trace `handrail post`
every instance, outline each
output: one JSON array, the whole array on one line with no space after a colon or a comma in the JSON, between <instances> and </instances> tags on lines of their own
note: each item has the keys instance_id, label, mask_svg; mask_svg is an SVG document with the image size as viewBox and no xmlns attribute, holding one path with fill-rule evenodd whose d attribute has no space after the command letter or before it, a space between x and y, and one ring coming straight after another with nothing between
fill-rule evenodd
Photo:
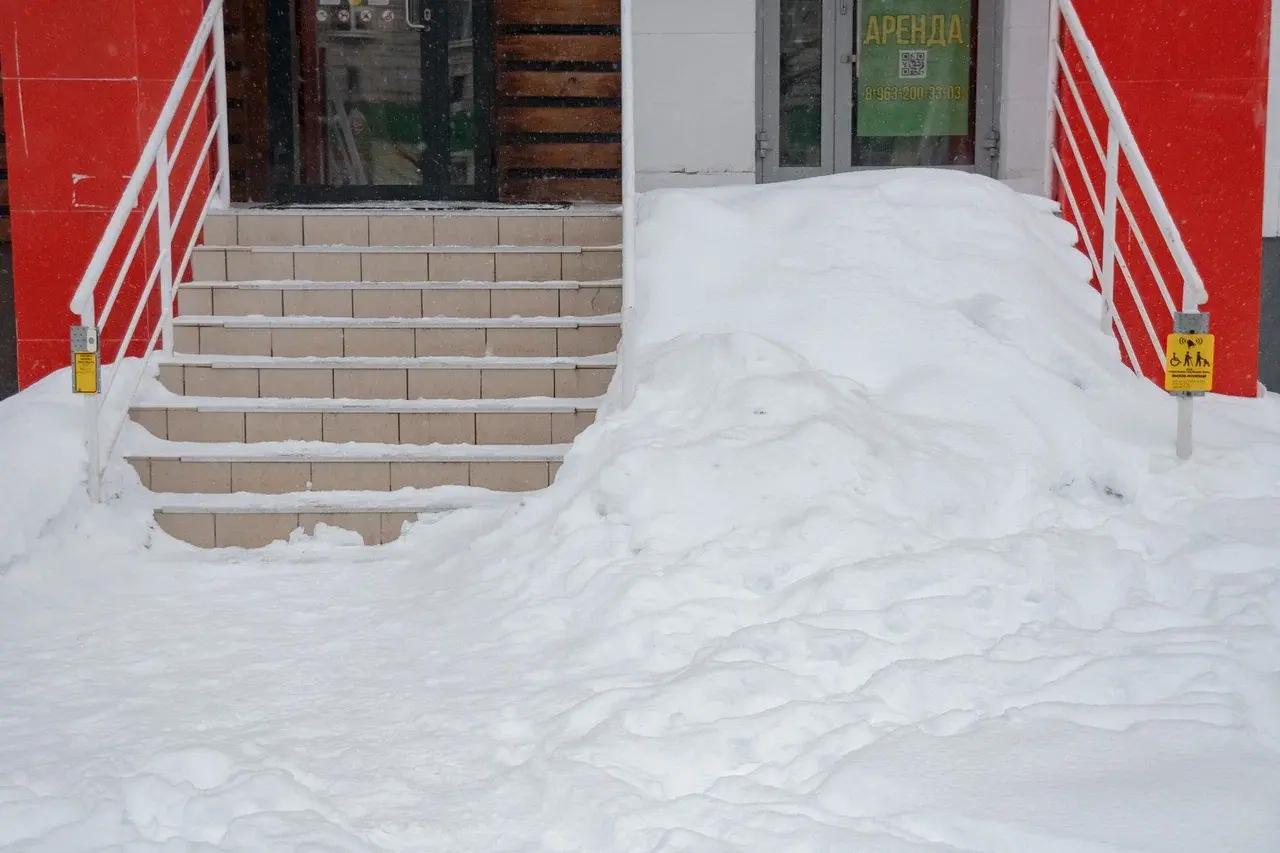
<instances>
[{"instance_id":1,"label":"handrail post","mask_svg":"<svg viewBox=\"0 0 1280 853\"><path fill-rule=\"evenodd\" d=\"M83 394L86 460L87 464L87 490L90 501L95 504L101 502L102 494L102 471L99 428L99 419L101 402L97 393ZM79 314L81 326L91 329L96 328L96 307L92 293ZM101 353L102 344L99 338L98 346Z\"/></svg>"},{"instance_id":2,"label":"handrail post","mask_svg":"<svg viewBox=\"0 0 1280 853\"><path fill-rule=\"evenodd\" d=\"M621 19L622 141L623 275L623 317L626 324L634 311L636 301L637 263L636 247L638 214L637 205L638 199L636 183L636 146L634 50L635 46L633 0L620 0ZM619 384L623 392L623 399L631 398L633 375L628 367L630 360L622 358L618 367Z\"/></svg>"},{"instance_id":3,"label":"handrail post","mask_svg":"<svg viewBox=\"0 0 1280 853\"><path fill-rule=\"evenodd\" d=\"M1049 64L1046 105L1046 155L1044 169L1044 196L1051 199L1054 195L1055 177L1052 154L1055 149L1058 129L1055 102L1059 86L1059 77L1058 50L1061 39L1061 16L1059 0L1051 0L1049 14Z\"/></svg>"},{"instance_id":4,"label":"handrail post","mask_svg":"<svg viewBox=\"0 0 1280 853\"><path fill-rule=\"evenodd\" d=\"M159 257L157 262L160 266L159 278L161 307L160 321L162 325L161 341L162 351L166 354L173 353L173 301L172 229L170 203L170 166L167 138L158 149L154 171L157 196L157 225L159 240Z\"/></svg>"},{"instance_id":5,"label":"handrail post","mask_svg":"<svg viewBox=\"0 0 1280 853\"><path fill-rule=\"evenodd\" d=\"M1119 137L1114 126L1109 124L1105 173L1105 184L1102 259L1102 279L1100 283L1102 295L1102 331L1111 333L1114 306L1114 292L1117 246L1117 210L1119 189L1120 146Z\"/></svg>"},{"instance_id":6,"label":"handrail post","mask_svg":"<svg viewBox=\"0 0 1280 853\"><path fill-rule=\"evenodd\" d=\"M229 209L231 202L231 188L230 183L231 167L229 153L229 132L227 114L227 91L223 0L213 0L220 6L213 27L213 52L215 91L215 120L218 124L217 139L219 185L216 189L217 204L222 209Z\"/></svg>"}]
</instances>

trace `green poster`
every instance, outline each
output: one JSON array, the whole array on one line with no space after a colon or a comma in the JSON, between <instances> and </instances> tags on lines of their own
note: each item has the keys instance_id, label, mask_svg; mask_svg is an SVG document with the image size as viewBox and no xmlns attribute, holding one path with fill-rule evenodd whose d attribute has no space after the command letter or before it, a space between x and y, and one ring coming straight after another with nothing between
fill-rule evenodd
<instances>
[{"instance_id":1,"label":"green poster","mask_svg":"<svg viewBox=\"0 0 1280 853\"><path fill-rule=\"evenodd\" d=\"M971 103L972 23L972 0L863 0L859 25L857 134L862 137L928 137L968 135Z\"/></svg>"}]
</instances>

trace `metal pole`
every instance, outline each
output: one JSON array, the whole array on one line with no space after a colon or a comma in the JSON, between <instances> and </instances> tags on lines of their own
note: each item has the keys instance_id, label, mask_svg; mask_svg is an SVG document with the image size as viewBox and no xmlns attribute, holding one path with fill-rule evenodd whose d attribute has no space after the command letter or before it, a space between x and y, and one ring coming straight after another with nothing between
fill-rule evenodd
<instances>
[{"instance_id":1,"label":"metal pole","mask_svg":"<svg viewBox=\"0 0 1280 853\"><path fill-rule=\"evenodd\" d=\"M1055 181L1052 154L1056 146L1057 126L1057 118L1055 103L1059 85L1059 73L1058 50L1060 45L1061 27L1060 0L1051 0L1050 7L1049 60L1046 107L1046 155L1044 165L1044 193L1047 198L1053 198Z\"/></svg>"},{"instance_id":2,"label":"metal pole","mask_svg":"<svg viewBox=\"0 0 1280 853\"><path fill-rule=\"evenodd\" d=\"M173 301L172 229L170 205L170 169L167 139L157 153L155 173L157 200L157 225L159 240L159 257L157 262L160 266L161 334L162 351L170 355L173 350Z\"/></svg>"},{"instance_id":3,"label":"metal pole","mask_svg":"<svg viewBox=\"0 0 1280 853\"><path fill-rule=\"evenodd\" d=\"M637 214L634 64L633 0L621 0L621 71L623 96L622 109L622 185L623 207L623 309L624 329L628 317L632 314L636 295L636 242ZM617 367L625 400L631 396L630 377L626 360L621 354L625 352L625 338Z\"/></svg>"},{"instance_id":4,"label":"metal pole","mask_svg":"<svg viewBox=\"0 0 1280 853\"><path fill-rule=\"evenodd\" d=\"M217 137L217 161L219 172L219 183L216 189L217 206L221 209L229 209L231 202L229 143L229 137L227 115L227 93L225 47L224 18L221 0L215 0L219 7L213 27L213 52L216 110L215 120L218 124Z\"/></svg>"},{"instance_id":5,"label":"metal pole","mask_svg":"<svg viewBox=\"0 0 1280 853\"><path fill-rule=\"evenodd\" d=\"M84 395L84 420L87 466L87 490L90 501L95 504L101 502L102 492L100 455L99 420L100 402L98 393ZM90 329L96 328L96 311L92 292L80 315L80 325ZM101 341L97 344L101 352Z\"/></svg>"},{"instance_id":6,"label":"metal pole","mask_svg":"<svg viewBox=\"0 0 1280 853\"><path fill-rule=\"evenodd\" d=\"M1112 125L1108 130L1108 138L1105 171L1105 191L1103 224L1102 267L1100 285L1103 299L1101 321L1102 331L1111 333L1114 299L1117 240L1117 212L1119 189L1119 160L1120 150L1119 137ZM1088 180L1087 172L1084 179Z\"/></svg>"}]
</instances>

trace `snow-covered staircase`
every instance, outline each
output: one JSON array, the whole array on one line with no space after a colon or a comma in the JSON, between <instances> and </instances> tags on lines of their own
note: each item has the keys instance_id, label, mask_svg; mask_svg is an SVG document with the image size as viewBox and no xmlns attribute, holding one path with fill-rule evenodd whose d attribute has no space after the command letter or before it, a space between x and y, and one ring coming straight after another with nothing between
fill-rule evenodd
<instances>
[{"instance_id":1,"label":"snow-covered staircase","mask_svg":"<svg viewBox=\"0 0 1280 853\"><path fill-rule=\"evenodd\" d=\"M621 327L621 222L614 208L399 211L394 210L245 209L211 218L194 263L194 281L179 288L173 355L159 367L162 388L134 405L131 417L155 437L128 457L145 486L157 493L157 521L170 535L204 547L256 547L322 523L359 532L369 545L393 540L420 513L454 507L491 491L527 491L549 486L569 443L594 420L597 401L612 377Z\"/></svg>"}]
</instances>

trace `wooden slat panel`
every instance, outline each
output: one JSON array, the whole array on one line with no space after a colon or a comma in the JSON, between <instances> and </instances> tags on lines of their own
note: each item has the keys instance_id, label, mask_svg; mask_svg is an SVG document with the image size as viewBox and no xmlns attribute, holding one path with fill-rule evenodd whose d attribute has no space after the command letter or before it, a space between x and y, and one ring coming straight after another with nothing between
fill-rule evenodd
<instances>
[{"instance_id":1,"label":"wooden slat panel","mask_svg":"<svg viewBox=\"0 0 1280 853\"><path fill-rule=\"evenodd\" d=\"M565 177L561 178L536 178L504 180L501 186L502 201L511 203L536 202L616 202L621 199L621 182L615 179Z\"/></svg>"},{"instance_id":2,"label":"wooden slat panel","mask_svg":"<svg viewBox=\"0 0 1280 853\"><path fill-rule=\"evenodd\" d=\"M621 145L617 143L534 143L536 144L503 146L500 151L499 166L502 170L514 169L619 169L621 165Z\"/></svg>"},{"instance_id":3,"label":"wooden slat panel","mask_svg":"<svg viewBox=\"0 0 1280 853\"><path fill-rule=\"evenodd\" d=\"M508 71L500 76L499 91L506 97L593 98L617 98L621 96L621 79L619 73L570 71L566 72Z\"/></svg>"},{"instance_id":4,"label":"wooden slat panel","mask_svg":"<svg viewBox=\"0 0 1280 853\"><path fill-rule=\"evenodd\" d=\"M618 25L620 21L620 0L496 0L495 21L500 25Z\"/></svg>"},{"instance_id":5,"label":"wooden slat panel","mask_svg":"<svg viewBox=\"0 0 1280 853\"><path fill-rule=\"evenodd\" d=\"M620 35L541 35L525 34L503 36L498 41L498 57L500 61L549 62L620 62L621 54Z\"/></svg>"},{"instance_id":6,"label":"wooden slat panel","mask_svg":"<svg viewBox=\"0 0 1280 853\"><path fill-rule=\"evenodd\" d=\"M615 107L506 107L501 110L498 123L500 132L505 133L617 133L621 131L621 111Z\"/></svg>"}]
</instances>

